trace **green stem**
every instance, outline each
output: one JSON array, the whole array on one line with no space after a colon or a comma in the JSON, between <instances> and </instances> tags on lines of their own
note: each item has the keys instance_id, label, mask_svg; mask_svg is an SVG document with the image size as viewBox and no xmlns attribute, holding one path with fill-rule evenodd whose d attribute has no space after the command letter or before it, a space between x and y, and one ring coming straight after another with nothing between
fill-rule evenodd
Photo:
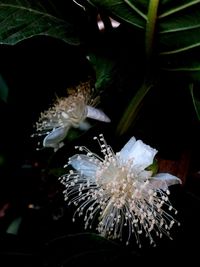
<instances>
[{"instance_id":1,"label":"green stem","mask_svg":"<svg viewBox=\"0 0 200 267\"><path fill-rule=\"evenodd\" d=\"M146 29L145 40L146 55L147 61L150 61L152 55L153 47L154 35L157 18L157 14L159 2L159 0L150 0L149 5L147 17Z\"/></svg>"},{"instance_id":2,"label":"green stem","mask_svg":"<svg viewBox=\"0 0 200 267\"><path fill-rule=\"evenodd\" d=\"M139 107L143 99L153 85L153 83L151 84L144 82L132 99L124 113L122 118L119 123L117 129L117 134L120 135L124 134L133 123L133 121L134 121Z\"/></svg>"},{"instance_id":3,"label":"green stem","mask_svg":"<svg viewBox=\"0 0 200 267\"><path fill-rule=\"evenodd\" d=\"M141 106L142 101L150 89L152 86L153 88L153 82L152 82L154 74L152 71L152 58L153 50L154 36L157 18L157 14L159 2L159 0L150 0L149 2L149 6L148 10L146 27L145 42L146 63L146 67L144 81L142 85L132 99L125 111L117 127L117 134L121 135L127 131L128 129L133 123L135 119L140 106Z\"/></svg>"}]
</instances>

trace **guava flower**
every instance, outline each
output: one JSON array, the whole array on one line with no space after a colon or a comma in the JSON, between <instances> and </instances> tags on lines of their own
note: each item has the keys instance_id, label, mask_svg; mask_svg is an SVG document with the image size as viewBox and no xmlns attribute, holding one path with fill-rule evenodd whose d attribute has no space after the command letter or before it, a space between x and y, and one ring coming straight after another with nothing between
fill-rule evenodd
<instances>
[{"instance_id":1,"label":"guava flower","mask_svg":"<svg viewBox=\"0 0 200 267\"><path fill-rule=\"evenodd\" d=\"M99 144L103 156L101 157L82 146L76 148L85 153L73 155L66 166L71 165L74 170L71 170L60 178L62 183L65 185L64 196L69 205L73 203L77 207L73 216L73 221L78 216L84 215L85 228L91 228L93 224L97 224L97 229L100 234L107 238L114 238L124 239L124 232L128 233L126 240L128 244L132 235L135 236L136 241L141 247L141 236L145 236L149 238L150 244L156 244L155 239L156 235L161 238L164 234L171 239L170 230L176 222L179 226L179 222L172 217L171 213L177 214L177 210L171 204L169 198L169 186L181 183L180 179L167 173L159 173L154 175L147 167L153 163L157 150L132 137L119 153L114 153L112 149L106 142L102 134L99 138L95 137Z\"/></svg>"},{"instance_id":2,"label":"guava flower","mask_svg":"<svg viewBox=\"0 0 200 267\"><path fill-rule=\"evenodd\" d=\"M76 91L72 91L68 97L57 98L53 106L47 110L41 113L39 120L36 124L36 130L39 136L45 134L46 136L43 141L43 147L51 147L56 150L63 145L62 140L66 137L68 132L70 128L78 128L82 130L87 130L90 128L90 124L86 120L86 118L89 118L105 122L110 122L110 120L103 111L94 107L96 104L96 99L92 99L90 95L90 86L88 82L84 82L77 86Z\"/></svg>"}]
</instances>

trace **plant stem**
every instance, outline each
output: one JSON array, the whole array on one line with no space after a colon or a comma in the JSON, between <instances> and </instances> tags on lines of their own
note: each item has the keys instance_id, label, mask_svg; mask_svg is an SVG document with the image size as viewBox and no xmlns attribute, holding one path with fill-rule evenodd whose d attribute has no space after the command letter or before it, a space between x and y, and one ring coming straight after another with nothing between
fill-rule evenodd
<instances>
[{"instance_id":1,"label":"plant stem","mask_svg":"<svg viewBox=\"0 0 200 267\"><path fill-rule=\"evenodd\" d=\"M153 87L154 83L154 70L152 62L153 50L154 36L157 18L157 14L159 2L159 0L150 0L149 5L147 17L146 29L145 38L145 43L146 63L146 67L144 77L144 81L143 83L139 89L130 102L123 115L118 125L116 130L117 134L121 135L127 131L128 129L133 123L135 119L142 102L143 99L151 88Z\"/></svg>"},{"instance_id":2,"label":"plant stem","mask_svg":"<svg viewBox=\"0 0 200 267\"><path fill-rule=\"evenodd\" d=\"M157 13L159 2L159 0L150 0L149 5L147 17L146 29L145 40L146 57L148 64L150 60L151 62L152 53L153 49L153 45L155 29L157 18Z\"/></svg>"}]
</instances>

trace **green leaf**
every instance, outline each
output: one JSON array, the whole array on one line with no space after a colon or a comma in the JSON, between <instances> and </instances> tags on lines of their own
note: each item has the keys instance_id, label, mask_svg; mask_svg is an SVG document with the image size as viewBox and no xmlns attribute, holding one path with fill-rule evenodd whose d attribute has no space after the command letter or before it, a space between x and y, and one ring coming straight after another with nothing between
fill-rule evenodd
<instances>
[{"instance_id":1,"label":"green leaf","mask_svg":"<svg viewBox=\"0 0 200 267\"><path fill-rule=\"evenodd\" d=\"M186 1L180 1L180 4L176 3L172 4L172 1L167 1L166 6L163 6L162 11L158 18L159 38L159 51L162 67L169 71L178 72L184 72L184 75L188 75L191 77L194 75L196 79L200 80L199 69L200 38L200 0Z\"/></svg>"},{"instance_id":2,"label":"green leaf","mask_svg":"<svg viewBox=\"0 0 200 267\"><path fill-rule=\"evenodd\" d=\"M157 12L156 21L149 21L148 12L151 1L147 0L135 1L137 0L89 0L96 6L106 11L108 15L113 16L121 22L127 23L128 22L131 26L139 28L146 32L149 27L151 28L151 23L155 23L155 29L151 33L152 36L148 36L152 43L148 50L154 49L154 56L159 56L160 67L166 71L181 72L184 70L184 75L189 74L190 78L194 74L196 79L200 79L196 74L199 69L199 64L196 59L200 53L200 0L181 0L183 1L164 0L160 1ZM143 42L146 42L144 35L143 38Z\"/></svg>"},{"instance_id":3,"label":"green leaf","mask_svg":"<svg viewBox=\"0 0 200 267\"><path fill-rule=\"evenodd\" d=\"M154 159L153 163L146 168L145 170L150 171L152 172L152 176L155 176L153 175L157 174L159 168L157 160Z\"/></svg>"},{"instance_id":4,"label":"green leaf","mask_svg":"<svg viewBox=\"0 0 200 267\"><path fill-rule=\"evenodd\" d=\"M60 39L70 44L75 45L79 45L79 40L74 26L70 23L62 19L57 16L52 8L47 8L43 1L11 0L0 0L0 44L6 44L13 45L21 41L31 37L39 35L43 35L52 37ZM47 3L48 1L44 1Z\"/></svg>"},{"instance_id":5,"label":"green leaf","mask_svg":"<svg viewBox=\"0 0 200 267\"><path fill-rule=\"evenodd\" d=\"M125 22L129 23L135 27L142 29L146 28L145 27L147 17L146 16L148 9L146 3L150 2L148 1L139 1L119 0L120 1L112 0L90 0L89 2L93 3L96 6L109 12L111 16L115 18L115 17L119 19L119 21Z\"/></svg>"},{"instance_id":6,"label":"green leaf","mask_svg":"<svg viewBox=\"0 0 200 267\"><path fill-rule=\"evenodd\" d=\"M115 61L105 56L101 56L97 54L89 54L89 60L91 63L95 71L96 75L96 80L95 87L97 90L98 91L102 89L103 88L108 87L111 82L112 84L112 81L114 74L113 74L115 70Z\"/></svg>"},{"instance_id":7,"label":"green leaf","mask_svg":"<svg viewBox=\"0 0 200 267\"><path fill-rule=\"evenodd\" d=\"M0 98L5 102L7 102L8 96L8 87L6 83L1 74L0 75Z\"/></svg>"}]
</instances>

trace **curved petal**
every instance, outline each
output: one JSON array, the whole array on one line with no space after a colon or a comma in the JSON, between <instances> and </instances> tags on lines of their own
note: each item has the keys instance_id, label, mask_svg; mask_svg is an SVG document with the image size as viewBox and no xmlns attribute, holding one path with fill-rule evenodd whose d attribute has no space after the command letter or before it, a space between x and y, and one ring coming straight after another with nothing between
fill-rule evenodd
<instances>
[{"instance_id":1,"label":"curved petal","mask_svg":"<svg viewBox=\"0 0 200 267\"><path fill-rule=\"evenodd\" d=\"M119 155L121 159L121 160L126 161L127 161L128 157L129 159L129 154L131 150L132 149L134 144L135 144L136 140L136 138L135 137L131 137L130 139L124 146L119 153Z\"/></svg>"},{"instance_id":2,"label":"curved petal","mask_svg":"<svg viewBox=\"0 0 200 267\"><path fill-rule=\"evenodd\" d=\"M82 174L88 177L93 177L95 178L96 171L98 166L98 163L101 162L97 160L99 159L95 159L95 163L93 159L93 161L91 161L91 158L86 155L82 154L78 154L73 156L69 159L69 164L73 166L72 167L78 171Z\"/></svg>"},{"instance_id":3,"label":"curved petal","mask_svg":"<svg viewBox=\"0 0 200 267\"><path fill-rule=\"evenodd\" d=\"M149 180L150 184L155 188L157 188L161 189L165 191L167 191L168 187L175 184L181 184L182 182L179 178L168 173L159 173L157 174Z\"/></svg>"},{"instance_id":4,"label":"curved petal","mask_svg":"<svg viewBox=\"0 0 200 267\"><path fill-rule=\"evenodd\" d=\"M59 143L65 138L70 127L59 127L54 129L44 138L43 142L43 146L45 147L48 147L57 148Z\"/></svg>"},{"instance_id":5,"label":"curved petal","mask_svg":"<svg viewBox=\"0 0 200 267\"><path fill-rule=\"evenodd\" d=\"M152 148L148 145L144 144L141 140L137 140L134 144L134 138L131 142L131 139L127 144L128 146L126 150L127 150L127 156L124 152L126 160L133 160L133 165L137 165L138 168L144 169L153 163L153 160L157 152L157 150L153 148ZM126 144L125 147L123 148L126 148ZM131 144L132 141L132 146ZM122 159L124 160L123 157ZM130 145L129 143L130 141ZM121 155L121 152L120 153Z\"/></svg>"},{"instance_id":6,"label":"curved petal","mask_svg":"<svg viewBox=\"0 0 200 267\"><path fill-rule=\"evenodd\" d=\"M87 117L93 119L104 122L109 122L111 121L109 117L101 110L87 105Z\"/></svg>"}]
</instances>

